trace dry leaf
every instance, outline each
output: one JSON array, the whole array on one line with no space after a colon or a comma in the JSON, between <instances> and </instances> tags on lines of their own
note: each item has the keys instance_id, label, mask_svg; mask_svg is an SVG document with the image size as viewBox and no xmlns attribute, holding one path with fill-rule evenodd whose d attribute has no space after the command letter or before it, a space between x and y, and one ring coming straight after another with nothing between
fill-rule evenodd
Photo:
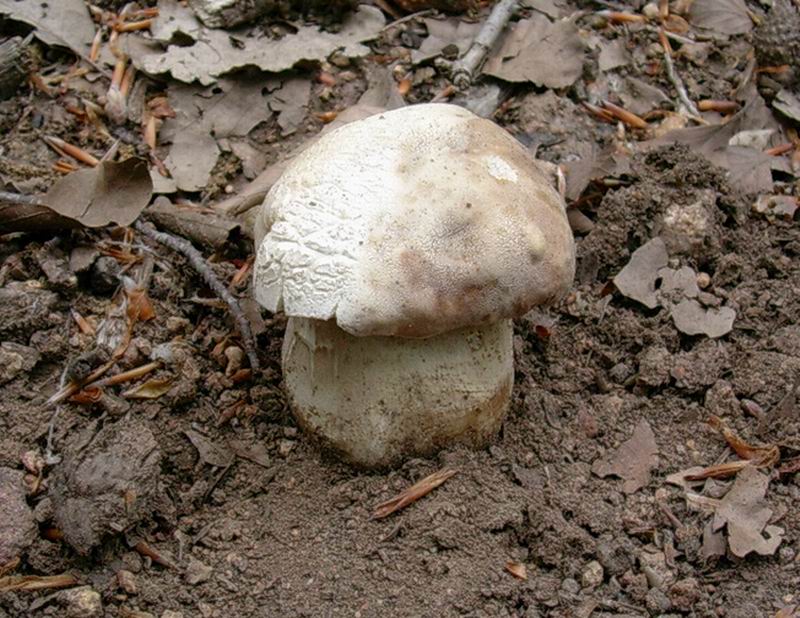
<instances>
[{"instance_id":1,"label":"dry leaf","mask_svg":"<svg viewBox=\"0 0 800 618\"><path fill-rule=\"evenodd\" d=\"M713 163L722 167L729 172L729 180L734 187L746 192L768 191L772 186L771 171L776 166L789 172L788 167L783 157L770 157L759 152L747 152L753 150L739 147L730 147L729 142L734 136L744 131L773 130L773 140L781 140L781 130L772 113L759 95L755 94L745 105L724 124L685 128L673 130L654 140L643 143L643 148L648 149L672 143L684 143Z\"/></svg>"},{"instance_id":2,"label":"dry leaf","mask_svg":"<svg viewBox=\"0 0 800 618\"><path fill-rule=\"evenodd\" d=\"M665 243L660 237L656 237L634 251L628 263L613 279L614 284L623 295L636 301L651 309L657 307L659 303L655 285L661 269L667 266L668 256Z\"/></svg>"},{"instance_id":3,"label":"dry leaf","mask_svg":"<svg viewBox=\"0 0 800 618\"><path fill-rule=\"evenodd\" d=\"M250 444L239 440L230 440L229 443L231 448L236 455L241 458L252 462L265 468L270 467L270 458L265 445L260 442Z\"/></svg>"},{"instance_id":4,"label":"dry leaf","mask_svg":"<svg viewBox=\"0 0 800 618\"><path fill-rule=\"evenodd\" d=\"M508 561L505 566L505 569L515 577L522 580L526 580L528 579L526 566L522 563L517 562L513 561Z\"/></svg>"},{"instance_id":5,"label":"dry leaf","mask_svg":"<svg viewBox=\"0 0 800 618\"><path fill-rule=\"evenodd\" d=\"M402 509L423 497L452 477L458 471L445 469L434 473L424 478L391 499L384 502L376 506L373 515L374 519L384 518Z\"/></svg>"},{"instance_id":6,"label":"dry leaf","mask_svg":"<svg viewBox=\"0 0 800 618\"><path fill-rule=\"evenodd\" d=\"M121 162L104 162L94 168L81 170L71 173L56 182L42 199L42 202L61 215L75 220L87 227L102 227L111 223L126 226L132 224L149 202L152 195L152 185L147 160L136 158L130 158Z\"/></svg>"},{"instance_id":7,"label":"dry leaf","mask_svg":"<svg viewBox=\"0 0 800 618\"><path fill-rule=\"evenodd\" d=\"M235 455L231 450L226 447L216 443L198 432L193 430L185 430L185 434L196 448L202 462L213 466L222 467L227 467L233 463L235 459Z\"/></svg>"},{"instance_id":8,"label":"dry leaf","mask_svg":"<svg viewBox=\"0 0 800 618\"><path fill-rule=\"evenodd\" d=\"M155 318L155 312L151 302L147 295L146 290L140 287L128 278L124 278L124 289L126 297L126 311L130 326L139 321L147 321Z\"/></svg>"},{"instance_id":9,"label":"dry leaf","mask_svg":"<svg viewBox=\"0 0 800 618\"><path fill-rule=\"evenodd\" d=\"M207 28L200 23L188 7L174 8L180 25L177 31L195 41L190 45L170 45L165 50L160 43L134 35L123 36L122 49L131 59L136 68L150 75L169 73L176 79L188 83L196 81L207 86L224 74L249 66L255 66L263 71L275 73L288 70L302 61L322 61L340 47L347 57L365 56L370 51L362 42L377 37L386 22L379 8L362 5L357 11L349 15L336 33L322 31L313 26L300 26L295 33L279 39L267 38L258 27L249 32L233 34L227 31Z\"/></svg>"},{"instance_id":10,"label":"dry leaf","mask_svg":"<svg viewBox=\"0 0 800 618\"><path fill-rule=\"evenodd\" d=\"M281 135L286 136L296 131L297 128L305 119L311 92L311 81L306 78L292 78L285 81L280 89L273 93L269 106L273 111L278 112L277 121L282 130Z\"/></svg>"},{"instance_id":11,"label":"dry leaf","mask_svg":"<svg viewBox=\"0 0 800 618\"><path fill-rule=\"evenodd\" d=\"M520 20L507 36L500 49L491 55L482 73L510 82L531 82L537 85L552 88L564 88L572 85L581 75L583 66L584 48L577 26L571 20L561 20L554 23L542 15L535 14L529 19Z\"/></svg>"},{"instance_id":12,"label":"dry leaf","mask_svg":"<svg viewBox=\"0 0 800 618\"><path fill-rule=\"evenodd\" d=\"M419 64L427 61L439 55L447 47L453 44L458 50L458 56L463 55L468 50L481 27L481 23L470 23L458 18L451 17L446 19L425 18L422 20L428 30L428 35L423 41L418 49L411 52L411 59L413 64Z\"/></svg>"},{"instance_id":13,"label":"dry leaf","mask_svg":"<svg viewBox=\"0 0 800 618\"><path fill-rule=\"evenodd\" d=\"M713 525L713 520L708 520L704 527L702 545L700 551L701 556L707 561L713 558L718 558L724 556L726 552L726 543L724 535L721 531L715 531Z\"/></svg>"},{"instance_id":14,"label":"dry leaf","mask_svg":"<svg viewBox=\"0 0 800 618\"><path fill-rule=\"evenodd\" d=\"M598 58L598 66L600 71L604 72L612 70L619 67L627 65L631 62L632 58L626 46L626 42L624 38L620 38L609 41L603 39L600 43L600 52Z\"/></svg>"},{"instance_id":15,"label":"dry leaf","mask_svg":"<svg viewBox=\"0 0 800 618\"><path fill-rule=\"evenodd\" d=\"M212 170L216 164L220 151L215 140L204 127L195 127L191 130L181 131L174 139L169 153L164 162L178 188L185 191L199 191L206 187Z\"/></svg>"},{"instance_id":16,"label":"dry leaf","mask_svg":"<svg viewBox=\"0 0 800 618\"><path fill-rule=\"evenodd\" d=\"M624 107L633 113L641 116L655 109L659 108L665 103L670 100L663 91L656 87L644 81L631 76L627 76L618 95Z\"/></svg>"},{"instance_id":17,"label":"dry leaf","mask_svg":"<svg viewBox=\"0 0 800 618\"><path fill-rule=\"evenodd\" d=\"M668 483L679 486L686 490L690 490L693 486L698 484L698 481L693 481L689 478L700 473L705 469L700 466L695 466L670 474L664 479Z\"/></svg>"},{"instance_id":18,"label":"dry leaf","mask_svg":"<svg viewBox=\"0 0 800 618\"><path fill-rule=\"evenodd\" d=\"M682 332L689 335L703 335L713 338L718 338L732 331L734 321L737 313L730 307L714 308L704 308L698 301L691 299L686 299L671 308L671 315L676 327Z\"/></svg>"},{"instance_id":19,"label":"dry leaf","mask_svg":"<svg viewBox=\"0 0 800 618\"><path fill-rule=\"evenodd\" d=\"M122 396L128 399L155 399L167 393L170 389L174 381L171 377L168 379L151 379L123 393Z\"/></svg>"},{"instance_id":20,"label":"dry leaf","mask_svg":"<svg viewBox=\"0 0 800 618\"><path fill-rule=\"evenodd\" d=\"M775 553L783 538L784 530L777 526L767 524L773 512L766 505L764 499L769 482L769 477L759 472L755 467L749 466L740 472L731 488L721 501L714 516L713 529L717 531L727 524L728 542L732 553L741 558L754 551L761 555L770 555Z\"/></svg>"},{"instance_id":21,"label":"dry leaf","mask_svg":"<svg viewBox=\"0 0 800 618\"><path fill-rule=\"evenodd\" d=\"M37 37L46 44L66 47L80 54L88 54L95 34L95 27L84 0L60 0L45 2L10 0L0 0L0 15L7 15L10 19L23 22L33 26Z\"/></svg>"},{"instance_id":22,"label":"dry leaf","mask_svg":"<svg viewBox=\"0 0 800 618\"><path fill-rule=\"evenodd\" d=\"M566 196L569 200L577 200L591 181L603 178L617 178L631 172L629 155L620 151L613 145L577 161L565 163L565 174L567 183Z\"/></svg>"},{"instance_id":23,"label":"dry leaf","mask_svg":"<svg viewBox=\"0 0 800 618\"><path fill-rule=\"evenodd\" d=\"M711 162L727 170L730 183L742 192L748 194L752 194L771 191L773 186L772 170L784 160L780 157L775 157L753 148L738 146L730 146L707 154L706 158ZM784 171L789 171L787 166Z\"/></svg>"},{"instance_id":24,"label":"dry leaf","mask_svg":"<svg viewBox=\"0 0 800 618\"><path fill-rule=\"evenodd\" d=\"M726 35L744 34L750 32L753 27L753 23L749 15L749 11L744 0L696 0L692 4L689 14L689 21L693 26L710 30L716 33Z\"/></svg>"},{"instance_id":25,"label":"dry leaf","mask_svg":"<svg viewBox=\"0 0 800 618\"><path fill-rule=\"evenodd\" d=\"M773 108L789 119L800 125L800 97L783 87L772 101Z\"/></svg>"},{"instance_id":26,"label":"dry leaf","mask_svg":"<svg viewBox=\"0 0 800 618\"><path fill-rule=\"evenodd\" d=\"M643 419L639 423L630 439L625 442L609 456L595 461L592 466L592 472L598 476L603 477L613 475L624 479L622 490L626 493L632 493L647 485L650 480L650 470L658 464L658 449L653 432L647 421Z\"/></svg>"}]
</instances>

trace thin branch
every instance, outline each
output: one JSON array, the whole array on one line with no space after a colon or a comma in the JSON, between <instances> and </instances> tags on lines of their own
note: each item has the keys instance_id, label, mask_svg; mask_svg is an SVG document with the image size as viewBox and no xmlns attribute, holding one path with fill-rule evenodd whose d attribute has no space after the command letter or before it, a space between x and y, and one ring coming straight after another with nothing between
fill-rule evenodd
<instances>
[{"instance_id":1,"label":"thin branch","mask_svg":"<svg viewBox=\"0 0 800 618\"><path fill-rule=\"evenodd\" d=\"M470 86L478 69L510 20L518 5L518 0L501 0L495 6L465 55L453 65L453 83L459 90L464 90Z\"/></svg>"},{"instance_id":2,"label":"thin branch","mask_svg":"<svg viewBox=\"0 0 800 618\"><path fill-rule=\"evenodd\" d=\"M676 90L679 98L689 113L696 118L701 116L695 105L689 97L682 80L676 70L671 55L670 46L666 38L664 30L659 32L668 78Z\"/></svg>"},{"instance_id":3,"label":"thin branch","mask_svg":"<svg viewBox=\"0 0 800 618\"><path fill-rule=\"evenodd\" d=\"M0 191L0 202L12 204L39 206L43 205L41 201L38 197L34 196Z\"/></svg>"},{"instance_id":4,"label":"thin branch","mask_svg":"<svg viewBox=\"0 0 800 618\"><path fill-rule=\"evenodd\" d=\"M251 367L255 371L259 369L259 364L255 339L252 333L249 322L241 309L237 300L219 280L208 265L198 250L187 240L170 234L153 229L138 219L133 225L136 230L163 245L185 256L193 267L201 276L214 293L228 305L240 332Z\"/></svg>"}]
</instances>

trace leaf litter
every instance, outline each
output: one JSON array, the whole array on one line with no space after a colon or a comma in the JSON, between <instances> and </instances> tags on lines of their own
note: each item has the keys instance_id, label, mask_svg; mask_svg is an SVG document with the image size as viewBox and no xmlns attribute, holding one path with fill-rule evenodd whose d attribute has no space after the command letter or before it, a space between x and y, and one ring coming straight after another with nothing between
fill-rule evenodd
<instances>
[{"instance_id":1,"label":"leaf litter","mask_svg":"<svg viewBox=\"0 0 800 618\"><path fill-rule=\"evenodd\" d=\"M641 140L657 136L657 131L669 126L674 126L673 121L678 125L682 122L686 127L698 122L708 122L710 126L723 126L734 119L728 115L722 117L718 114L708 113L701 119L687 118L671 111L674 103L665 96L658 96L658 91L671 95L670 85L659 72L652 73L648 72L652 68L658 69L655 62L645 65L641 64L642 59L640 46L647 30L640 29L640 25L626 26L612 25L602 32L603 36L610 41L620 40L624 36L629 45L634 60L631 64L614 68L607 68L607 75L602 76L601 81L607 78L607 84L599 83L598 92L617 83L620 76L625 77L635 75L642 78L641 82L655 89L642 94L645 90L639 84L639 89L634 92L634 88L624 89L625 99L621 94L619 100L612 95L612 103L642 117L650 127L639 133L633 133L624 121L620 124L616 115L612 118L611 123L601 125L598 123L596 132L591 134L591 147L587 147L586 138L582 140L583 149L565 148L563 144L537 143L542 155L560 165L571 162L578 154L591 153L595 146L594 154L599 153L606 160L592 161L589 154L585 160L571 163L587 164L583 167L589 170L582 177L574 176L580 182L574 183L570 198L576 200L581 200L580 208L591 217L590 221L597 227L605 225L603 209L597 210L597 198L591 196L607 192L612 193L629 184L634 187L641 186L642 178L634 175L629 175L630 165L629 153L636 152L639 145L636 140ZM203 107L207 99L227 95L227 101L218 103L217 107L204 108L193 116L195 121L200 122L206 117L216 116L214 121L209 120L207 125L202 128L215 139L217 150L215 161L219 161L219 155L233 151L245 152L247 147L253 148L248 140L246 131L242 136L244 126L251 122L250 112L253 118L268 119L274 118L283 113L288 114L278 125L281 132L291 133L293 127L301 127L302 123L298 125L298 119L303 120L298 112L293 116L290 102L284 101L277 101L273 96L288 79L292 79L297 76L303 77L305 67L299 66L296 74L282 75L278 78L262 75L266 90L252 97L253 105L238 105L237 95L244 91L239 89L238 85L225 90L224 82L227 78L236 81L252 78L255 74L248 68L242 73L226 74L221 77L216 78L216 84L224 91L215 93L201 85L192 84L192 96L201 103L198 107ZM785 163L788 157L782 156L773 157L773 161L767 161L767 157L758 151L763 144L756 142L750 142L744 145L735 143L737 139L742 139L741 132L766 130L775 132L768 133L770 141L766 144L770 149L781 145L781 140L791 141L791 133L787 134L784 127L779 128L750 125L746 122L740 122L741 118L733 121L741 124L723 141L722 136L711 134L712 139L719 138L719 143L715 143L710 150L728 169L733 179L738 181L740 176L742 183L738 186L765 188L770 181L770 189L774 186L774 190L764 191L765 194L779 194L786 191L788 200L775 200L766 206L766 213L756 213L768 215L756 219L765 227L759 228L759 232L753 234L753 243L757 243L762 233L775 235L769 226L777 226L781 235L780 243L787 248L787 253L791 254L791 216L788 211L784 213L781 209L785 206L790 207L794 198L790 195L791 187L779 182L773 182L773 176L778 179L785 178L788 173ZM666 307L674 307L685 301L695 301L702 310L719 309L719 304L714 304L716 299L717 303L725 300L722 296L711 298L711 294L705 292L705 288L698 292L697 279L702 273L696 272L704 262L708 261L719 267L716 275L720 277L719 289L724 289L729 295L732 301L737 308L743 306L741 300L742 296L741 285L735 277L723 281L724 277L731 277L730 272L736 272L740 266L738 262L730 263L720 262L716 256L712 258L700 258L690 257L686 254L674 252L670 243L666 242L668 260L667 264L656 270L653 291L657 302ZM573 562L574 555L570 549L554 550L550 547L562 547L559 543L561 537L569 537L571 542L580 547L585 554L600 553L599 541L597 547L592 539L570 538L571 529L567 523L564 528L552 524L545 519L547 512L541 513L541 510L530 509L525 517L531 521L522 523L510 523L514 530L526 537L526 542L530 548L531 556L535 556L535 561L528 564L540 563L558 565L553 571L558 577L566 576L568 567L571 573L579 572L580 562ZM659 387L644 386L630 382L626 383L620 380L619 385L615 384L610 387L614 389L613 394L607 395L605 390L601 389L602 394L598 397L606 397L624 399L626 406L633 400L644 405L650 394L644 395L636 391L640 388L654 388L655 396L652 401L657 402L659 414L662 410L668 414L673 413L678 414L673 407L676 398L670 394L672 387L667 390L663 390ZM520 107L519 103L527 98L530 93L525 91L525 84L512 90L504 89L501 94L500 106L497 110L495 118L507 124L508 128L513 132L519 131L518 135L523 136L527 129L524 122L520 122L519 126L515 126ZM638 327L642 321L650 318L641 315L631 318L631 322L621 325L624 330L632 325L636 337L643 336L646 345L651 338L658 339L657 343L666 345L665 349L674 352L674 345L684 345L693 346L695 342L676 343L676 333L668 333L650 326L643 330ZM600 375L604 374L608 368L603 363L613 364L617 360L616 355L624 355L626 351L624 345L607 349L596 339L592 339L583 326L578 326L577 330L579 337L587 337L590 343L598 346L599 354L595 354L594 358L585 360L587 364L593 365L593 369ZM708 545L703 547L704 552L708 549L708 555L720 555L720 540L722 544L721 554L725 552L726 536L740 524L735 515L726 521L717 530L713 530L713 520L709 522L709 526L703 531L704 539L708 531ZM716 83L710 80L697 82L695 77L704 73L691 71L689 65L681 62L691 62L688 55L680 56L676 54L676 66L679 73L688 72L686 82L690 95L694 97L714 91L717 87ZM300 468L293 469L291 474L286 474L286 481L279 475L275 481L277 489L294 488L295 477L305 482L310 479L309 492L314 492L314 499L320 500L319 495L324 496L325 488L329 487L330 479L326 479L325 483L314 485L314 474ZM449 509L471 508L472 504L467 504L458 496L448 495L448 501L441 501L437 500L431 503L431 514L438 518L443 517L445 525L459 523L464 517L448 519ZM550 473L557 479L564 469L571 469L559 459L558 463L552 461L548 463L549 453L549 441L554 436L550 435L543 437L529 438L536 444L536 448L540 449L541 457L545 464L546 475L549 481ZM511 426L504 437L500 448L484 455L498 461L503 457L501 451L507 449L509 453L520 461L526 456L526 450L520 450L517 443L518 437ZM579 511L574 514L580 526L585 526L587 521L591 522L589 525L597 527L603 537L609 536L609 532L613 534L617 524L607 524L600 509L596 512L592 512L591 517L587 520L587 515ZM559 347L564 345L566 336L564 330L554 327L548 337L551 341L548 353L552 358L556 370L572 369L569 365L559 364L560 352ZM644 599L634 599L636 588L633 584L633 577L638 577L642 575L635 563L631 567L631 582L625 574L620 579L623 583L623 590L619 593L619 597L633 603L644 604ZM721 483L715 481L715 486L711 495L703 496L695 493L693 499L699 505L703 504L706 509L717 509L723 500L721 490L726 487ZM783 266L778 262L772 263L773 256L767 256L765 251L765 265L762 266L770 272L770 277L764 284L770 287L771 294L773 285L778 286L784 273ZM621 257L620 262L615 268L624 263L628 256L628 247L632 248L645 245L652 235L636 237L637 242L633 243L629 237L626 242L620 242L617 247L618 252L613 255ZM502 511L505 497L502 493L509 489L503 482L491 486L492 506L485 510L491 512ZM693 539L684 542L676 533L676 545L679 552L684 552L680 560L686 560L686 564L681 564L681 568L694 568L695 556L691 555ZM756 300L744 304L743 313L748 319L741 331L742 338L750 337L749 329L753 323L758 328L763 327L763 322L757 318L752 318L752 312L747 314L747 307L755 309ZM694 610L699 611L700 604L721 599L723 594L735 594L730 589L726 591L724 582L717 586L719 592L706 594L704 589L699 592L702 597L698 605ZM548 588L540 571L537 567L527 573L530 580L531 590L536 590L537 596L542 588ZM563 507L563 503L557 501L563 497L574 498L573 494L569 493L557 483L546 485L553 494L553 502L557 509ZM589 100L594 96L593 85L579 77L574 83L575 91L570 93L570 97L575 96L580 100L584 96L581 90L586 84ZM172 33L166 33L162 32L159 38L172 40L174 45L184 45L192 39L186 37L179 28L174 28ZM281 509L286 506L288 514L295 516L299 512L291 510L295 495L302 492L283 491L279 496ZM425 100L426 95L423 89L415 85L409 92L403 94L409 104ZM536 9L544 11L549 17L554 18L569 12L569 8L551 11L547 7L553 8L554 3L549 3L535 3ZM576 451L570 443L572 436L567 433L562 433L561 438L564 443L564 448L569 452L571 457L580 457L586 453ZM582 380L580 372L569 371L570 379L570 388L577 389L582 389L587 386ZM563 108L571 110L575 107L569 98L546 90L546 95L551 95ZM324 521L312 515L303 515L308 518L309 523L317 528L322 538L326 534ZM266 449L262 449L250 459L262 466L271 464ZM785 303L789 302L777 311L782 315L785 310L788 315L793 311L792 303L774 293L772 298ZM410 537L414 536L414 543L420 542L420 537L416 535L410 535L404 540L401 535L396 542L401 551L408 547ZM386 69L385 74L390 78L385 82L388 89L396 93L396 81L392 72ZM335 117L340 111L338 101L335 106L323 106L327 118ZM601 319L604 323L618 324L618 315L613 315L613 307L609 307L609 313ZM590 28L595 29L587 19L579 22L580 36L584 41L584 32ZM576 129L582 119L575 119L570 113L564 113L557 117L557 121L562 121L566 118L570 122L574 121ZM546 598L542 596L544 605L539 608L545 607L549 609L555 606L559 601L554 598ZM224 506L209 504L210 515L214 516L223 512ZM228 428L234 431L248 431L247 427L238 425L238 419L234 419ZM552 400L558 405L571 405L568 397L559 395ZM402 59L392 60L391 66L406 68L406 55ZM587 496L586 502L593 506L610 507L594 500L594 496ZM674 600L675 604L672 609L678 611L677 606L681 602L679 596L670 591L670 600ZM639 540L625 534L626 530L617 530L626 541L630 540L638 545ZM742 254L741 251L730 256L732 260L740 259L749 260L751 256ZM424 566L431 572L438 567L435 557ZM792 466L797 463L792 460L785 460L782 467L787 467L787 474L791 474ZM266 444L270 448L274 447L268 433L266 439L259 437L259 444ZM527 380L531 380L531 373L526 367L520 367L520 373ZM503 565L507 555L502 555L492 562L496 570L497 565ZM558 590L560 582L558 578L553 578L548 586L554 590ZM738 230L732 221L729 221L729 228L726 232L733 236ZM260 170L258 163L254 163L250 170L251 177L257 175ZM226 487L225 492L237 491L238 487L233 483L234 479L230 475L225 482L231 481L232 486L230 490ZM739 345L737 332L737 342L725 341L720 343L721 346L734 347ZM598 395L594 392L591 397L592 406L597 406L602 412L602 407L597 404ZM667 426L679 433L683 430L676 423L670 422ZM704 43L710 51L717 52L717 42L712 43ZM729 209L731 205L722 198L719 204L720 209ZM290 541L302 552L303 548L302 539ZM586 54L582 51L585 62L590 63L594 69L596 58L585 58ZM348 477L346 482L360 484L362 479L355 477ZM716 376L720 380L732 379L729 373L723 373ZM235 113L226 118L223 112L226 108L235 109ZM245 458L234 446L232 442L228 441L230 447L236 455ZM612 416L611 421L620 422L631 417ZM752 539L742 543L742 547L758 545ZM592 440L581 445L581 450L585 444L590 448L595 448L596 444ZM618 517L628 515L618 509L611 510ZM649 285L644 285L643 292L645 299L650 292ZM484 459L480 465L489 468L494 468L494 462L488 464ZM460 101L469 100L470 93L461 96L455 100ZM482 473L472 469L469 473L480 479ZM535 463L536 469L531 471L533 476L537 476L541 466ZM482 515L483 508L476 508L474 512L479 519ZM735 583L737 579L736 570L731 570L731 580ZM171 133L167 131L164 135L169 136L170 140L177 135L177 130ZM782 514L777 511L770 515L770 519L777 519ZM671 545L668 534L664 546L664 551L668 553L666 548ZM692 30L685 36L694 37L698 36L697 30ZM272 466L283 471L282 462L278 461ZM691 45L687 43L680 46L682 51L688 51ZM273 334L268 334L268 341L274 345L277 340L273 338ZM453 549L453 556L457 557L462 550L457 547ZM170 83L167 87L172 95L172 89L177 89L175 83ZM193 336L192 342L205 335L196 332ZM776 99L771 99L769 104L777 111ZM306 117L311 125L315 116L307 113ZM720 83L726 83L721 70L718 76ZM778 264L778 276L773 278L772 271ZM273 423L269 420L266 424L270 433L273 428ZM294 584L291 572L287 571L286 578ZM693 182L690 173L684 178L687 183ZM320 590L325 590L326 583L320 579ZM373 59L368 58L363 61L365 65L371 65ZM674 460L674 455L665 451L664 456ZM715 63L713 53L711 57L707 57L706 62ZM757 499L750 502L756 505L752 510L758 512ZM441 84L441 76L436 76L436 87ZM309 101L316 108L314 113L318 113L317 101ZM529 391L523 388L522 392L528 397L532 397ZM568 473L559 477L563 479L576 475ZM613 152L610 162L606 156L606 152ZM169 50L169 46L161 45L160 51ZM665 190L665 199L671 199L671 194ZM598 364L595 360L598 356L602 357L602 364ZM557 381L555 370L553 377L546 378L554 380L554 386ZM764 393L745 393L749 396L758 396ZM580 289L578 295L587 294L586 289ZM161 321L163 313L160 306L158 320ZM418 572L412 568L408 570L416 577ZM566 338L566 343L575 343L575 339ZM382 482L382 477L378 475L374 477L377 482ZM327 510L323 513L327 519L332 515ZM274 168L270 172L274 178L278 172ZM769 498L781 500L781 495L776 495ZM224 137L220 136L227 131L231 131L229 136ZM237 200L238 196L229 197L232 203ZM648 271L643 276L652 277L652 271ZM430 65L422 64L423 69L431 69ZM232 37L240 36L240 32L233 32ZM712 41L720 41L724 40L715 36ZM273 329L270 325L266 333L272 333ZM192 313L191 318L193 323L197 315ZM513 30L516 25L512 24L509 28L509 32ZM158 402L154 401L147 405L156 406ZM191 31L191 27L183 26L184 30ZM763 518L763 513L759 513L756 519ZM788 482L788 487L792 488L791 477ZM469 500L481 498L470 495ZM622 48L621 43L616 43L618 50ZM624 606L617 606L615 610L620 611ZM162 273L161 276L170 277L169 273ZM544 122L550 122L551 119L548 115ZM235 539L231 543L235 550L236 543ZM265 424L261 423L259 430L260 433ZM522 505L531 499L528 495ZM763 536L766 525L759 533ZM204 548L204 551L212 552L211 548ZM791 534L790 529L786 536L788 540ZM465 580L469 579L470 575L464 574ZM647 600L649 604L652 600L651 594ZM257 120L255 127L264 120ZM192 448L187 441L185 448ZM491 109L491 115L495 115L495 109ZM207 213L208 209L203 209L198 211ZM659 415L659 421L667 417ZM241 508L246 509L247 505L242 503ZM151 418L153 424L160 422ZM512 511L519 512L519 508L513 508ZM678 390L685 387L677 384ZM172 422L177 422L176 417L172 417ZM194 186L198 185L197 181L193 179ZM176 202L183 199L178 195ZM623 335L620 339L625 340L627 335ZM316 550L320 547L315 540ZM473 604L468 598L465 603ZM265 180L265 185L269 186L270 182ZM614 577L620 574L612 575L609 571L609 576ZM197 515L199 525L201 516ZM643 216L640 212L634 216ZM569 311L573 311L575 307L570 307ZM552 559L554 555L558 556L556 560ZM167 3L162 3L163 10ZM741 394L738 386L737 395ZM524 448L529 449L529 442ZM654 233L661 234L660 229ZM726 367L725 372L732 371ZM643 66L649 67L640 71ZM490 613L498 608L493 607ZM556 388L564 388L562 384ZM487 585L487 593L491 587ZM221 444L222 441L212 440ZM661 535L654 536L657 540ZM6 276L0 273L0 278ZM169 429L175 429L173 424ZM676 42L675 48L680 47ZM757 490L753 495L758 496ZM297 98L302 101L303 96ZM733 150L742 148L747 150ZM535 378L542 377L535 374ZM602 526L609 526L605 530ZM362 69L359 63L358 70ZM568 173L568 182L571 177ZM293 36L289 34L284 38ZM5 271L10 270L4 266ZM386 50L381 49L381 54ZM770 114L770 109L765 107ZM111 605L116 605L112 600ZM682 169L679 165L676 169ZM706 406L710 405L706 400ZM501 525L509 525L502 522ZM280 533L280 527L276 527ZM567 585L567 579L563 585ZM608 271L614 272L613 268ZM546 477L543 472L542 478ZM660 542L655 540L656 545ZM586 557L582 554L581 559ZM281 154L279 159L285 155ZM640 339L638 346L642 343ZM734 365L734 376L736 370ZM211 389L215 387L210 384ZM313 591L308 593L314 595ZM538 91L537 95L542 96ZM764 562L767 565L773 564ZM382 67L388 69L392 67ZM210 129L208 125L213 125ZM623 476L627 483L627 478ZM664 24L668 23L665 19ZM775 319L784 319L780 317ZM655 193L651 194L656 197Z\"/></svg>"},{"instance_id":2,"label":"leaf litter","mask_svg":"<svg viewBox=\"0 0 800 618\"><path fill-rule=\"evenodd\" d=\"M732 330L736 315L735 310L729 307L705 307L698 302L697 273L689 267L684 267L677 271L667 268L669 257L663 238L656 237L634 251L628 263L613 279L614 284L623 295L634 300L652 310L662 305L667 308L677 329L688 335L703 335L713 338L722 337ZM677 297L669 292L679 291ZM663 284L657 287L658 282Z\"/></svg>"},{"instance_id":3,"label":"leaf litter","mask_svg":"<svg viewBox=\"0 0 800 618\"><path fill-rule=\"evenodd\" d=\"M198 82L203 85L210 85L222 76L238 69L254 67L266 72L276 73L291 69L302 61L321 61L340 47L347 57L365 56L370 50L361 43L378 36L385 23L382 13L376 7L362 6L345 20L337 33L325 32L314 26L300 26L291 34L279 39L266 37L257 30L235 34L203 26L189 8L173 4L168 12L172 20L168 32L173 38L175 34L183 34L194 42L190 45L164 44L153 39L149 40L137 35L124 36L121 46L137 68L147 74L155 76L169 73L173 78L187 83Z\"/></svg>"},{"instance_id":4,"label":"leaf litter","mask_svg":"<svg viewBox=\"0 0 800 618\"><path fill-rule=\"evenodd\" d=\"M572 85L581 74L583 66L584 46L577 27L573 21L566 19L553 22L543 15L535 14L530 18L519 21L503 42L500 48L492 54L483 70L485 74L510 82L531 82L539 86L551 88L564 88Z\"/></svg>"}]
</instances>

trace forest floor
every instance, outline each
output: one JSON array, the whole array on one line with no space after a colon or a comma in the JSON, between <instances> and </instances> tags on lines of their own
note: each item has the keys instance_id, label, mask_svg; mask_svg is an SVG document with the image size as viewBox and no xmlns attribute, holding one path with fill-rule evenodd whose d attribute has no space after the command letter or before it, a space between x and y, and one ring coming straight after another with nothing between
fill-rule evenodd
<instances>
[{"instance_id":1,"label":"forest floor","mask_svg":"<svg viewBox=\"0 0 800 618\"><path fill-rule=\"evenodd\" d=\"M32 233L15 232L28 215L0 202L0 616L216 617L231 616L345 616L602 617L641 616L790 617L800 615L800 276L798 89L791 70L761 48L767 4L730 0L654 4L552 0L526 1L471 89L455 93L444 60L464 52L490 8L447 15L430 10L399 20L401 3L376 3L341 16L269 13L228 33L207 29L179 2L160 0L158 17L146 11L119 18L119 3L62 15L60 35L52 39L53 18L0 0L0 37L30 33L28 74L0 107L0 191L36 195L77 227L70 231L38 212ZM280 356L285 317L261 311L248 297L253 251L246 195L263 195L290 156L326 127L367 112L434 100L456 102L492 119L566 175L566 197L578 248L574 288L555 306L515 322L516 377L511 410L494 445L478 452L457 448L378 472L350 468L306 439L288 409L281 385ZM230 312L186 259L128 226L146 206L141 217L194 242L218 277L236 295L256 338L261 370L252 371ZM443 468L457 472L433 492L387 518L373 518L375 506ZM115 62L108 36L122 24L150 20L118 38L129 76L120 105L108 88ZM108 162L133 157L146 161L126 176ZM103 36L98 54L89 49L97 29ZM141 204L126 221L117 211ZM115 190L96 181L102 169ZM273 44L267 58L253 50Z\"/></svg>"}]
</instances>

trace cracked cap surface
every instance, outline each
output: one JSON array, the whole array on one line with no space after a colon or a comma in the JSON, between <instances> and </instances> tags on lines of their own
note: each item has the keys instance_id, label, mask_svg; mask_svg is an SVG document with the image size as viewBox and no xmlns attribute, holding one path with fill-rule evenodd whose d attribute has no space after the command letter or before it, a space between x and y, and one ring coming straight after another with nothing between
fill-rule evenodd
<instances>
[{"instance_id":1,"label":"cracked cap surface","mask_svg":"<svg viewBox=\"0 0 800 618\"><path fill-rule=\"evenodd\" d=\"M343 126L319 139L292 162L266 197L256 220L257 255L254 271L254 291L257 301L272 312L283 310L287 315L324 320L335 319L339 327L356 336L378 335L428 337L455 329L521 316L533 306L552 302L569 289L575 270L574 244L563 201L525 149L499 126L460 107L444 104L422 104L379 114Z\"/></svg>"}]
</instances>

